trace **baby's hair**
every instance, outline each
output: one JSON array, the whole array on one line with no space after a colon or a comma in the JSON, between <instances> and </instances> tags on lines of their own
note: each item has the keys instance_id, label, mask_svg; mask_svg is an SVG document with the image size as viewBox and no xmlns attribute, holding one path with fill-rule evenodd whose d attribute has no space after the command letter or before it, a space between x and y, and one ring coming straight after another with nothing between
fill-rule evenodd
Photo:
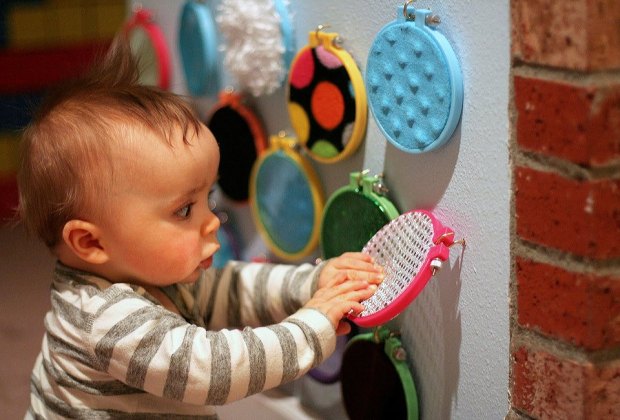
<instances>
[{"instance_id":1,"label":"baby's hair","mask_svg":"<svg viewBox=\"0 0 620 420\"><path fill-rule=\"evenodd\" d=\"M56 89L48 94L23 134L18 175L19 197L18 217L29 232L39 236L48 247L52 248L59 242L64 224L74 218L87 219L102 210L112 179L111 149L125 141L134 141L150 131L174 148L174 134L181 130L184 143L188 144L192 133L198 134L204 127L187 102L178 95L152 87L139 85L139 71L125 36L117 36L108 51L87 74Z\"/></svg>"}]
</instances>

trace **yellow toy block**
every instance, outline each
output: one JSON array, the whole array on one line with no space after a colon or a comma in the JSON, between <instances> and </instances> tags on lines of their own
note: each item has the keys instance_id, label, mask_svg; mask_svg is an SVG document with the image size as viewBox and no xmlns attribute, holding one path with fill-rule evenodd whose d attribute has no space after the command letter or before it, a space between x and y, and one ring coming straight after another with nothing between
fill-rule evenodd
<instances>
[{"instance_id":1,"label":"yellow toy block","mask_svg":"<svg viewBox=\"0 0 620 420\"><path fill-rule=\"evenodd\" d=\"M7 176L16 173L18 165L19 148L20 136L13 133L2 132L0 135L0 176Z\"/></svg>"},{"instance_id":2,"label":"yellow toy block","mask_svg":"<svg viewBox=\"0 0 620 420\"><path fill-rule=\"evenodd\" d=\"M83 8L74 6L60 7L50 10L50 13L55 14L57 23L59 23L57 29L57 38L60 43L72 43L82 41L87 39L84 29L83 16Z\"/></svg>"},{"instance_id":3,"label":"yellow toy block","mask_svg":"<svg viewBox=\"0 0 620 420\"><path fill-rule=\"evenodd\" d=\"M95 7L96 8L99 34L99 38L102 39L112 38L119 30L128 16L128 10L124 2L105 2L107 3L102 3Z\"/></svg>"},{"instance_id":4,"label":"yellow toy block","mask_svg":"<svg viewBox=\"0 0 620 420\"><path fill-rule=\"evenodd\" d=\"M34 5L16 5L11 9L7 15L7 33L10 47L29 47L43 45L48 45L54 41L54 36L50 32L50 19L48 14L41 7Z\"/></svg>"}]
</instances>

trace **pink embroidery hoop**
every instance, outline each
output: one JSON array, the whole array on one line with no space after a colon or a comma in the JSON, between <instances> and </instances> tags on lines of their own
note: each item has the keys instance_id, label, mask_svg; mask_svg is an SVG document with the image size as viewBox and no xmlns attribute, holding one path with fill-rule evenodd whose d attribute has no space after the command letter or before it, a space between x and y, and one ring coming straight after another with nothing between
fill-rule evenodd
<instances>
[{"instance_id":1,"label":"pink embroidery hoop","mask_svg":"<svg viewBox=\"0 0 620 420\"><path fill-rule=\"evenodd\" d=\"M448 259L450 247L456 243L465 244L465 240L454 241L454 230L445 226L429 211L421 210L412 210L391 221L377 232L363 248L362 252L372 256L376 262L384 268L386 277L373 296L361 303L366 307L364 311L358 314L349 314L348 318L361 327L372 327L386 323L402 312L420 293L434 274L441 268L442 263Z\"/></svg>"}]
</instances>

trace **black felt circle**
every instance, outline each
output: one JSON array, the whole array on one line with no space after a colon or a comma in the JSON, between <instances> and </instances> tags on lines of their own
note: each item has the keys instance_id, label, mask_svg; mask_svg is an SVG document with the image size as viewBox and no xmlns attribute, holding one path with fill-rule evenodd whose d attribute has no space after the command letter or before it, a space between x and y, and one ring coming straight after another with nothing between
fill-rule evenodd
<instances>
[{"instance_id":1,"label":"black felt circle","mask_svg":"<svg viewBox=\"0 0 620 420\"><path fill-rule=\"evenodd\" d=\"M347 414L351 420L368 419L368 420L385 419L395 420L407 418L407 403L400 377L396 369L384 351L384 343L377 343L367 340L358 340L350 343L344 354L341 369L341 390Z\"/></svg>"},{"instance_id":2,"label":"black felt circle","mask_svg":"<svg viewBox=\"0 0 620 420\"><path fill-rule=\"evenodd\" d=\"M239 201L246 201L249 196L249 181L252 167L257 158L257 154L254 137L250 126L244 117L230 106L223 106L213 113L208 125L219 145L220 153L220 163L218 172L219 178L218 183L222 190L229 198Z\"/></svg>"}]
</instances>

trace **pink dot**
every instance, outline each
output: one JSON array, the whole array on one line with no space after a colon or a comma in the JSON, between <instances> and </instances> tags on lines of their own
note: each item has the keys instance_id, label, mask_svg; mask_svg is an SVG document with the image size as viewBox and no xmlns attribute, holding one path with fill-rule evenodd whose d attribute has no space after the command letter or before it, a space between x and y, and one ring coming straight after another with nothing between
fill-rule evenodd
<instances>
[{"instance_id":1,"label":"pink dot","mask_svg":"<svg viewBox=\"0 0 620 420\"><path fill-rule=\"evenodd\" d=\"M330 69L334 69L342 66L343 65L341 61L338 57L321 46L316 48L317 59L327 68Z\"/></svg>"}]
</instances>

